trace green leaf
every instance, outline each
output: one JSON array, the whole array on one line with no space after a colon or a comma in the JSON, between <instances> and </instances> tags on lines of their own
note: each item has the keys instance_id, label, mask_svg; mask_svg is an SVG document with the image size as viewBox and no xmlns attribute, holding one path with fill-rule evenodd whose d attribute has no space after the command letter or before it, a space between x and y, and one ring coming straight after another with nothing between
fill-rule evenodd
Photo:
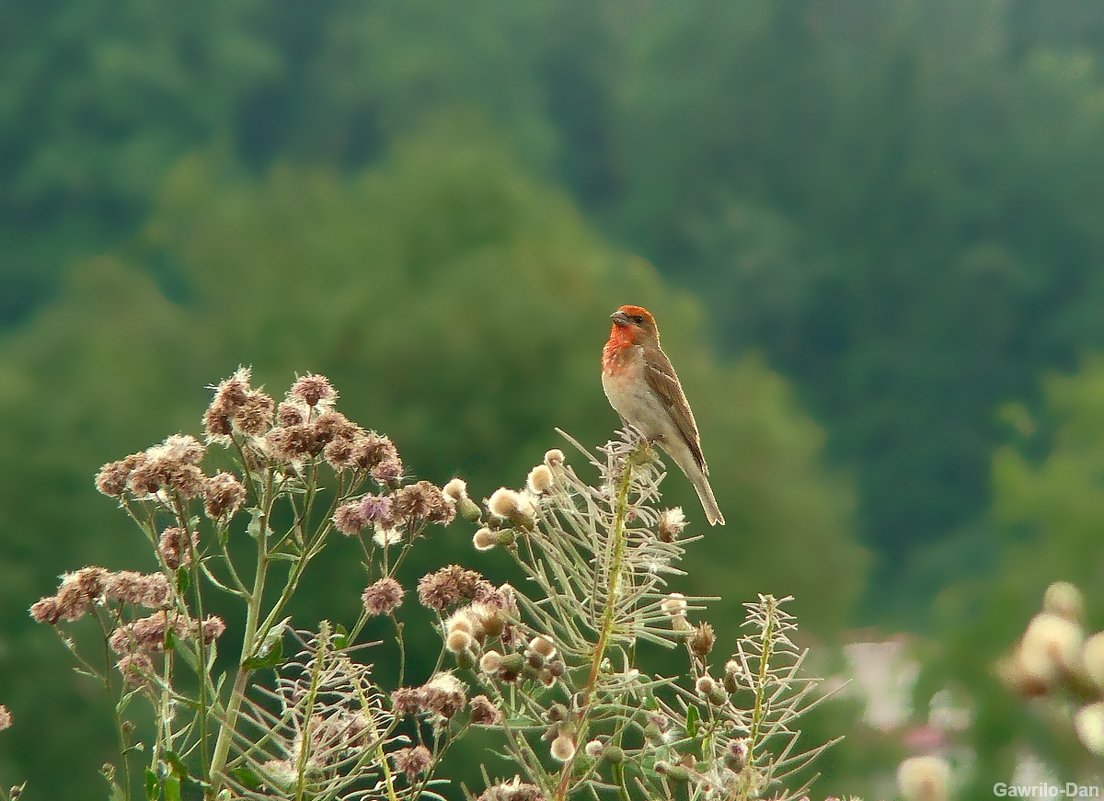
<instances>
[{"instance_id":1,"label":"green leaf","mask_svg":"<svg viewBox=\"0 0 1104 801\"><path fill-rule=\"evenodd\" d=\"M190 585L190 575L189 570L182 566L176 571L176 582L178 595L183 596L187 593Z\"/></svg>"},{"instance_id":2,"label":"green leaf","mask_svg":"<svg viewBox=\"0 0 1104 801\"><path fill-rule=\"evenodd\" d=\"M186 780L188 777L188 769L180 757L175 751L168 750L163 753L165 760L171 765L174 775L181 780Z\"/></svg>"},{"instance_id":3,"label":"green leaf","mask_svg":"<svg viewBox=\"0 0 1104 801\"><path fill-rule=\"evenodd\" d=\"M256 789L262 787L262 780L255 771L248 767L240 767L230 771L231 775L241 784L248 789Z\"/></svg>"},{"instance_id":4,"label":"green leaf","mask_svg":"<svg viewBox=\"0 0 1104 801\"><path fill-rule=\"evenodd\" d=\"M160 785L159 780L155 772L151 768L146 768L145 775L145 786L146 796L148 801L157 801L160 797Z\"/></svg>"},{"instance_id":5,"label":"green leaf","mask_svg":"<svg viewBox=\"0 0 1104 801\"><path fill-rule=\"evenodd\" d=\"M335 628L334 637L334 641L333 639L335 649L342 649L348 646L348 631L342 624L338 624Z\"/></svg>"},{"instance_id":6,"label":"green leaf","mask_svg":"<svg viewBox=\"0 0 1104 801\"><path fill-rule=\"evenodd\" d=\"M265 654L263 650L253 657L246 659L243 663L243 667L248 670L257 670L261 669L272 668L280 664L282 660L283 648L283 644L282 639L277 639Z\"/></svg>"},{"instance_id":7,"label":"green leaf","mask_svg":"<svg viewBox=\"0 0 1104 801\"><path fill-rule=\"evenodd\" d=\"M176 642L177 639L174 631L170 628L166 628L164 644L164 649L166 652L175 650Z\"/></svg>"},{"instance_id":8,"label":"green leaf","mask_svg":"<svg viewBox=\"0 0 1104 801\"><path fill-rule=\"evenodd\" d=\"M699 711L697 707L692 705L687 708L686 723L686 729L687 733L690 737L694 737L697 735L699 719Z\"/></svg>"},{"instance_id":9,"label":"green leaf","mask_svg":"<svg viewBox=\"0 0 1104 801\"><path fill-rule=\"evenodd\" d=\"M259 541L262 534L262 524L261 522L264 517L264 512L259 508L253 507L247 510L251 516L251 520L247 527L247 532L251 538ZM265 524L263 533L266 538L272 533L272 528Z\"/></svg>"},{"instance_id":10,"label":"green leaf","mask_svg":"<svg viewBox=\"0 0 1104 801\"><path fill-rule=\"evenodd\" d=\"M173 776L164 780L163 784L165 792L166 801L181 801L181 782L177 777Z\"/></svg>"}]
</instances>

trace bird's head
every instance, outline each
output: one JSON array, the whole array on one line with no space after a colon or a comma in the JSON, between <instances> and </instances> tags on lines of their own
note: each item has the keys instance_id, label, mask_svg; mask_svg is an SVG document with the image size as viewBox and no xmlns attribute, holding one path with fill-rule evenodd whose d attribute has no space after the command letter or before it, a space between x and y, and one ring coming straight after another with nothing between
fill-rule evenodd
<instances>
[{"instance_id":1,"label":"bird's head","mask_svg":"<svg viewBox=\"0 0 1104 801\"><path fill-rule=\"evenodd\" d=\"M654 317L648 310L640 306L632 305L622 305L611 316L612 326L610 339L629 344L645 344L657 342L659 337L658 330Z\"/></svg>"}]
</instances>

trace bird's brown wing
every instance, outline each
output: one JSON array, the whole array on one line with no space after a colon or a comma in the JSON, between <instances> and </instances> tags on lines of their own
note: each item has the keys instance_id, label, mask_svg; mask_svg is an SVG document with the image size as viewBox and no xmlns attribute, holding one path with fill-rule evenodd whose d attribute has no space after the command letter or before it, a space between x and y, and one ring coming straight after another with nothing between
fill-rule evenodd
<instances>
[{"instance_id":1,"label":"bird's brown wing","mask_svg":"<svg viewBox=\"0 0 1104 801\"><path fill-rule=\"evenodd\" d=\"M708 470L700 444L700 439L694 416L678 378L670 361L660 347L645 347L645 365L644 374L648 384L669 411L678 431L703 473L708 474Z\"/></svg>"}]
</instances>

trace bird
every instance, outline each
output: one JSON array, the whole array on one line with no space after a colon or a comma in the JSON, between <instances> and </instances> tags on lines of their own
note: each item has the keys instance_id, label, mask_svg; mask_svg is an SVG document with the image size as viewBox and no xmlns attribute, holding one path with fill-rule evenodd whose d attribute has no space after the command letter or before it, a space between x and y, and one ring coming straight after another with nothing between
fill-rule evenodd
<instances>
[{"instance_id":1,"label":"bird","mask_svg":"<svg viewBox=\"0 0 1104 801\"><path fill-rule=\"evenodd\" d=\"M708 467L704 457L694 416L673 366L661 347L658 328L654 316L642 306L622 305L611 316L611 331L602 353L602 385L609 402L625 424L634 428L650 442L655 443L667 453L690 481L697 493L709 525L725 524L708 479Z\"/></svg>"}]
</instances>

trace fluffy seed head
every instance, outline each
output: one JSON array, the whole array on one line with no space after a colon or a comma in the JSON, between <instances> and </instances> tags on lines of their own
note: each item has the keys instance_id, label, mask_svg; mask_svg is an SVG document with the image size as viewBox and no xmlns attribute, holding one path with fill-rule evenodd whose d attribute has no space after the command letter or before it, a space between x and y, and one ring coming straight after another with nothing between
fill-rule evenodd
<instances>
[{"instance_id":1,"label":"fluffy seed head","mask_svg":"<svg viewBox=\"0 0 1104 801\"><path fill-rule=\"evenodd\" d=\"M233 516L246 501L247 491L234 475L226 472L220 472L207 480L203 490L205 512L210 519L217 520Z\"/></svg>"},{"instance_id":2,"label":"fluffy seed head","mask_svg":"<svg viewBox=\"0 0 1104 801\"><path fill-rule=\"evenodd\" d=\"M445 525L451 523L455 516L455 503L448 499L439 488L427 481L420 481L396 491L393 496L393 504L396 515L404 520L411 526L423 522Z\"/></svg>"},{"instance_id":3,"label":"fluffy seed head","mask_svg":"<svg viewBox=\"0 0 1104 801\"><path fill-rule=\"evenodd\" d=\"M404 592L398 581L390 577L383 577L367 587L362 594L362 600L366 613L371 617L389 615L401 604Z\"/></svg>"},{"instance_id":4,"label":"fluffy seed head","mask_svg":"<svg viewBox=\"0 0 1104 801\"><path fill-rule=\"evenodd\" d=\"M318 405L332 405L338 396L327 377L316 374L308 374L297 379L289 391L289 397L300 401L310 407L314 407Z\"/></svg>"},{"instance_id":5,"label":"fluffy seed head","mask_svg":"<svg viewBox=\"0 0 1104 801\"><path fill-rule=\"evenodd\" d=\"M8 708L4 705L0 704L0 731L10 728L12 724L12 717Z\"/></svg>"},{"instance_id":6,"label":"fluffy seed head","mask_svg":"<svg viewBox=\"0 0 1104 801\"><path fill-rule=\"evenodd\" d=\"M403 535L401 530L397 528L384 528L376 525L372 539L379 547L386 547L400 543L403 539Z\"/></svg>"},{"instance_id":7,"label":"fluffy seed head","mask_svg":"<svg viewBox=\"0 0 1104 801\"><path fill-rule=\"evenodd\" d=\"M489 528L483 527L478 530L473 537L473 544L476 550L481 551L486 551L494 548L497 543L496 533Z\"/></svg>"},{"instance_id":8,"label":"fluffy seed head","mask_svg":"<svg viewBox=\"0 0 1104 801\"><path fill-rule=\"evenodd\" d=\"M247 393L242 403L233 414L232 419L233 427L242 434L249 436L258 436L268 431L272 426L274 407L274 400L261 390L254 390Z\"/></svg>"},{"instance_id":9,"label":"fluffy seed head","mask_svg":"<svg viewBox=\"0 0 1104 801\"><path fill-rule=\"evenodd\" d=\"M561 466L564 462L564 455L562 451L554 448L547 451L544 457L545 464L553 468Z\"/></svg>"},{"instance_id":10,"label":"fluffy seed head","mask_svg":"<svg viewBox=\"0 0 1104 801\"><path fill-rule=\"evenodd\" d=\"M702 676L697 679L695 686L695 688L699 695L708 696L716 690L717 686L715 680L708 676Z\"/></svg>"},{"instance_id":11,"label":"fluffy seed head","mask_svg":"<svg viewBox=\"0 0 1104 801\"><path fill-rule=\"evenodd\" d=\"M427 771L432 761L432 756L429 750L423 745L401 748L392 753L392 759L396 770L406 776L407 780L412 782Z\"/></svg>"},{"instance_id":12,"label":"fluffy seed head","mask_svg":"<svg viewBox=\"0 0 1104 801\"><path fill-rule=\"evenodd\" d=\"M466 482L458 477L452 479L443 486L442 491L446 497L450 498L453 502L458 502L468 497Z\"/></svg>"},{"instance_id":13,"label":"fluffy seed head","mask_svg":"<svg viewBox=\"0 0 1104 801\"><path fill-rule=\"evenodd\" d=\"M1097 702L1083 707L1074 715L1074 727L1079 740L1091 752L1099 756L1104 755L1104 702Z\"/></svg>"},{"instance_id":14,"label":"fluffy seed head","mask_svg":"<svg viewBox=\"0 0 1104 801\"><path fill-rule=\"evenodd\" d=\"M1076 666L1082 645L1083 634L1078 624L1066 617L1050 612L1042 612L1035 616L1028 625L1020 645L1020 660L1027 673L1049 683Z\"/></svg>"},{"instance_id":15,"label":"fluffy seed head","mask_svg":"<svg viewBox=\"0 0 1104 801\"><path fill-rule=\"evenodd\" d=\"M549 638L539 635L532 638L529 643L529 649L545 659L550 659L555 656L556 652L555 646Z\"/></svg>"},{"instance_id":16,"label":"fluffy seed head","mask_svg":"<svg viewBox=\"0 0 1104 801\"><path fill-rule=\"evenodd\" d=\"M576 748L574 741L568 736L560 733L552 742L550 751L552 758L564 764L575 756Z\"/></svg>"},{"instance_id":17,"label":"fluffy seed head","mask_svg":"<svg viewBox=\"0 0 1104 801\"><path fill-rule=\"evenodd\" d=\"M539 494L543 494L551 491L554 481L552 470L546 464L541 464L532 468L527 477L527 487L532 493Z\"/></svg>"},{"instance_id":18,"label":"fluffy seed head","mask_svg":"<svg viewBox=\"0 0 1104 801\"><path fill-rule=\"evenodd\" d=\"M584 748L584 751L587 756L593 759L598 758L602 753L604 749L603 743L596 739L594 739L587 742Z\"/></svg>"},{"instance_id":19,"label":"fluffy seed head","mask_svg":"<svg viewBox=\"0 0 1104 801\"><path fill-rule=\"evenodd\" d=\"M1084 611L1084 600L1081 592L1074 584L1064 581L1058 581L1049 585L1045 592L1043 602L1043 611L1052 613L1065 617L1075 622L1081 622Z\"/></svg>"},{"instance_id":20,"label":"fluffy seed head","mask_svg":"<svg viewBox=\"0 0 1104 801\"><path fill-rule=\"evenodd\" d=\"M355 535L368 524L362 512L362 505L360 501L350 501L338 507L332 519L335 527L338 531L346 536L351 536Z\"/></svg>"},{"instance_id":21,"label":"fluffy seed head","mask_svg":"<svg viewBox=\"0 0 1104 801\"><path fill-rule=\"evenodd\" d=\"M485 673L489 674L493 674L497 672L501 666L502 662L502 655L498 652L494 650L489 650L485 652L480 660L480 670Z\"/></svg>"},{"instance_id":22,"label":"fluffy seed head","mask_svg":"<svg viewBox=\"0 0 1104 801\"><path fill-rule=\"evenodd\" d=\"M451 673L438 673L421 688L426 709L445 718L451 718L467 704L466 686Z\"/></svg>"},{"instance_id":23,"label":"fluffy seed head","mask_svg":"<svg viewBox=\"0 0 1104 801\"><path fill-rule=\"evenodd\" d=\"M672 617L683 615L686 611L687 605L684 594L678 593L670 593L661 603L661 608L664 613Z\"/></svg>"},{"instance_id":24,"label":"fluffy seed head","mask_svg":"<svg viewBox=\"0 0 1104 801\"><path fill-rule=\"evenodd\" d=\"M445 643L447 650L454 654L458 654L468 650L473 643L473 639L470 633L460 630L455 630L448 633Z\"/></svg>"},{"instance_id":25,"label":"fluffy seed head","mask_svg":"<svg viewBox=\"0 0 1104 801\"><path fill-rule=\"evenodd\" d=\"M472 698L470 702L471 718L472 723L478 725L494 725L498 723L502 720L503 716L501 712L486 695L479 695Z\"/></svg>"},{"instance_id":26,"label":"fluffy seed head","mask_svg":"<svg viewBox=\"0 0 1104 801\"><path fill-rule=\"evenodd\" d=\"M183 565L190 564L193 549L197 546L198 538L194 532L189 535L184 529L175 526L166 528L159 537L158 552L168 568L174 570Z\"/></svg>"},{"instance_id":27,"label":"fluffy seed head","mask_svg":"<svg viewBox=\"0 0 1104 801\"><path fill-rule=\"evenodd\" d=\"M950 782L950 770L948 764L942 759L932 756L921 756L906 759L899 765L897 777L900 793L906 801L947 801Z\"/></svg>"},{"instance_id":28,"label":"fluffy seed head","mask_svg":"<svg viewBox=\"0 0 1104 801\"><path fill-rule=\"evenodd\" d=\"M683 511L681 507L674 507L665 510L660 514L657 529L658 536L661 541L668 542L673 542L678 539L686 525L686 520Z\"/></svg>"}]
</instances>

